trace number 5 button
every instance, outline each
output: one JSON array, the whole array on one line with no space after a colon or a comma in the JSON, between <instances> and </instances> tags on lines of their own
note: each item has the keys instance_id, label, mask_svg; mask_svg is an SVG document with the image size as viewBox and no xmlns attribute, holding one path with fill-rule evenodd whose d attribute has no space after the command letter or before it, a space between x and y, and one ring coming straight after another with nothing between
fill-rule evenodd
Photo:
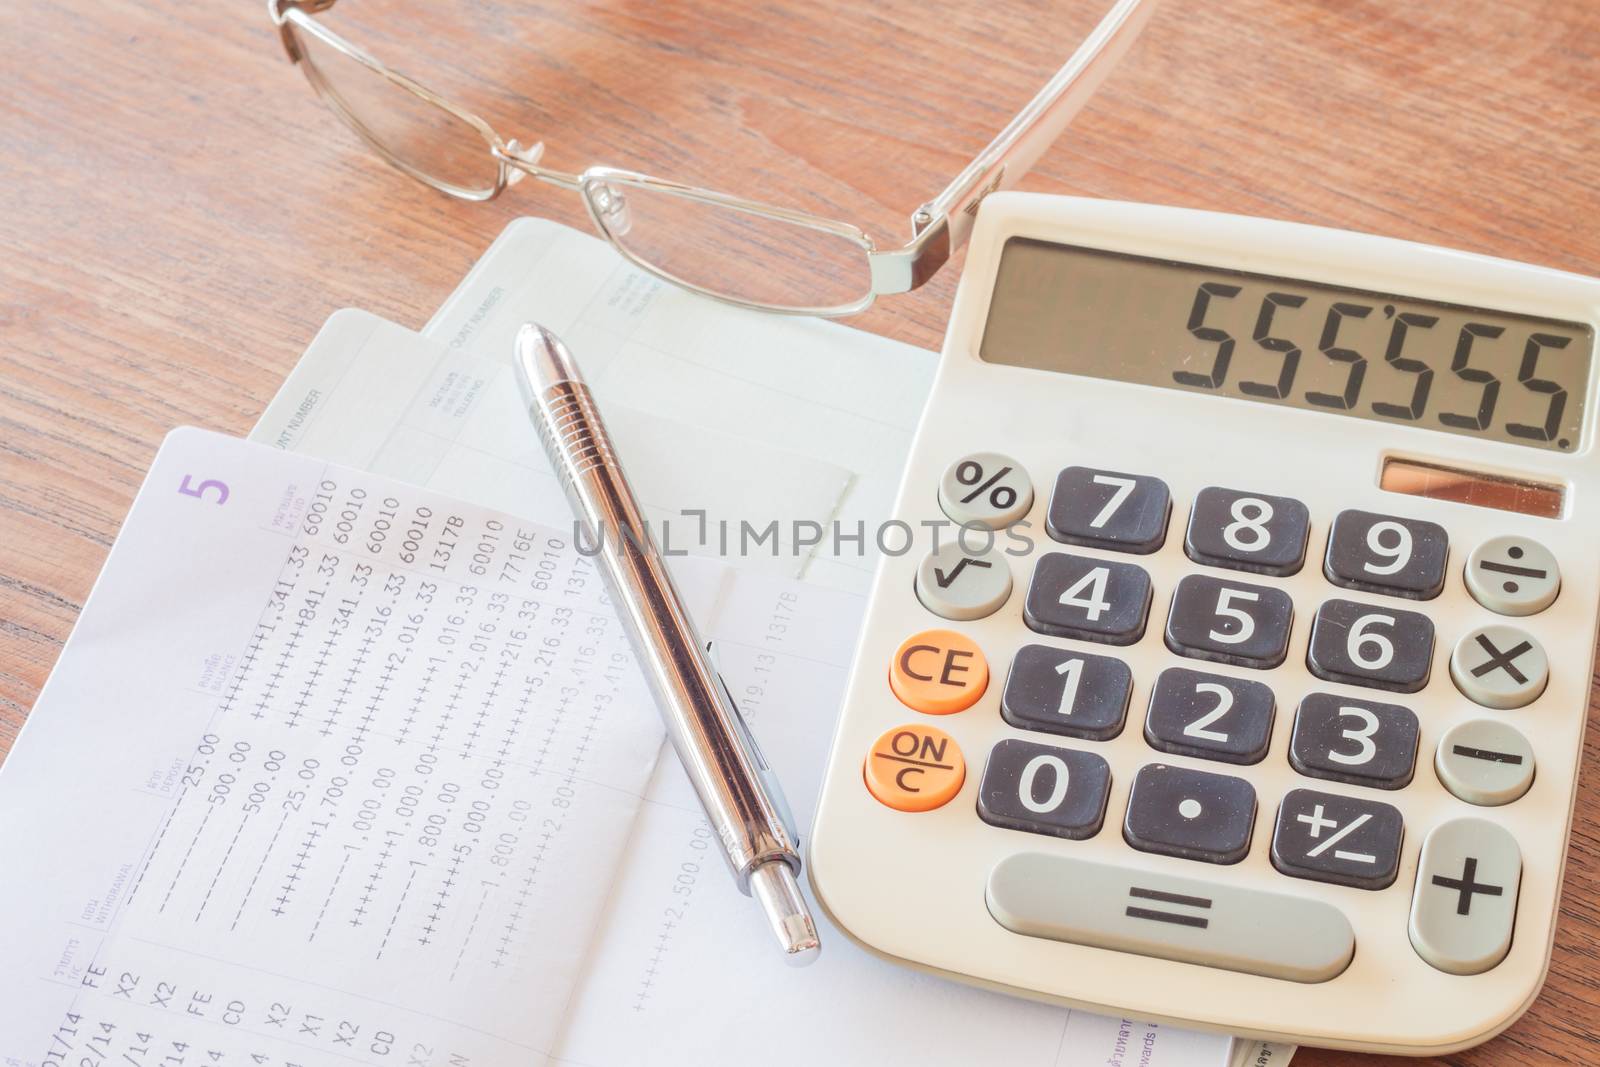
<instances>
[{"instance_id":1,"label":"number 5 button","mask_svg":"<svg viewBox=\"0 0 1600 1067\"><path fill-rule=\"evenodd\" d=\"M1180 580L1174 594L1165 633L1167 646L1180 655L1255 668L1272 668L1284 662L1294 609L1289 595L1280 589L1224 580L1206 575L1189 575Z\"/></svg>"},{"instance_id":2,"label":"number 5 button","mask_svg":"<svg viewBox=\"0 0 1600 1067\"><path fill-rule=\"evenodd\" d=\"M1314 675L1327 680L1403 692L1415 692L1426 686L1430 673L1435 630L1430 619L1421 613L1332 599L1321 606L1313 624L1307 659L1308 668Z\"/></svg>"}]
</instances>

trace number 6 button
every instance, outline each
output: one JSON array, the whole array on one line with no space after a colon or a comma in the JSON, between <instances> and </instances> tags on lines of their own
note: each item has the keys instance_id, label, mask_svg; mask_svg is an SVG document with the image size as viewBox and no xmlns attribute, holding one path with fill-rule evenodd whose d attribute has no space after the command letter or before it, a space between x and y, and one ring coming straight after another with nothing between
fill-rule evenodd
<instances>
[{"instance_id":1,"label":"number 6 button","mask_svg":"<svg viewBox=\"0 0 1600 1067\"><path fill-rule=\"evenodd\" d=\"M1332 599L1321 606L1313 624L1307 659L1308 669L1316 676L1327 680L1403 692L1415 692L1426 686L1430 673L1435 630L1430 619L1421 613Z\"/></svg>"}]
</instances>

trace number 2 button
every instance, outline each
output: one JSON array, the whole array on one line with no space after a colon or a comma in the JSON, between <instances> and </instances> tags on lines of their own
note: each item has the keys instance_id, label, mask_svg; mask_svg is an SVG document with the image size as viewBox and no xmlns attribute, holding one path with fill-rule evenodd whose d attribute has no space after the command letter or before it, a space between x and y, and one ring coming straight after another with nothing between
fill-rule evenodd
<instances>
[{"instance_id":1,"label":"number 2 button","mask_svg":"<svg viewBox=\"0 0 1600 1067\"><path fill-rule=\"evenodd\" d=\"M1321 606L1314 621L1307 656L1308 667L1315 676L1328 680L1403 692L1415 692L1426 686L1430 673L1435 630L1430 619L1419 613L1343 600L1329 600Z\"/></svg>"},{"instance_id":2,"label":"number 2 button","mask_svg":"<svg viewBox=\"0 0 1600 1067\"><path fill-rule=\"evenodd\" d=\"M1309 511L1302 502L1284 497L1255 495L1211 486L1198 493L1184 542L1187 555L1198 563L1278 576L1291 575L1300 570L1304 562L1309 528Z\"/></svg>"},{"instance_id":3,"label":"number 2 button","mask_svg":"<svg viewBox=\"0 0 1600 1067\"><path fill-rule=\"evenodd\" d=\"M1184 668L1169 668L1160 674L1153 689L1145 726L1145 738L1151 746L1161 751L1240 764L1258 763L1266 754L1270 738L1275 701L1272 690L1262 682L1204 673Z\"/></svg>"},{"instance_id":4,"label":"number 2 button","mask_svg":"<svg viewBox=\"0 0 1600 1067\"><path fill-rule=\"evenodd\" d=\"M1283 590L1229 581L1205 575L1189 575L1180 580L1174 593L1166 628L1166 645L1179 655L1255 668L1272 668L1282 663L1286 656L1294 605Z\"/></svg>"}]
</instances>

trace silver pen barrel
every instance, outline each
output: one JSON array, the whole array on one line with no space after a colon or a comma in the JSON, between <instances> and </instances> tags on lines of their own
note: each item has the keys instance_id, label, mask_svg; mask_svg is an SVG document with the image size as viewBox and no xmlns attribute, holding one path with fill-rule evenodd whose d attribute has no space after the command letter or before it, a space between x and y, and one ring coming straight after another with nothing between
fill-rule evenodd
<instances>
[{"instance_id":1,"label":"silver pen barrel","mask_svg":"<svg viewBox=\"0 0 1600 1067\"><path fill-rule=\"evenodd\" d=\"M712 664L678 594L626 478L595 403L572 356L555 334L529 323L519 331L516 355L532 418L577 518L584 552L596 555L617 611L626 628L674 748L696 792L740 890L759 899L790 962L808 963L818 948L817 932L795 879L801 864L795 833L775 781Z\"/></svg>"}]
</instances>

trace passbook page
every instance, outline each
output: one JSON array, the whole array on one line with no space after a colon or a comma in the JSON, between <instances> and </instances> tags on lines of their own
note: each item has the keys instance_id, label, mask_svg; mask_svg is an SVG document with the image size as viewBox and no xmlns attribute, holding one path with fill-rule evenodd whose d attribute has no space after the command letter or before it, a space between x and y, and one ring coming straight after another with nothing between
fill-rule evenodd
<instances>
[{"instance_id":1,"label":"passbook page","mask_svg":"<svg viewBox=\"0 0 1600 1067\"><path fill-rule=\"evenodd\" d=\"M1229 1067L1231 1038L1058 1008L969 987L875 958L824 921L822 954L813 966L799 971L783 964L758 908L736 890L713 849L710 832L678 763L670 758L659 763L598 932L557 1059L586 1067L700 1067L749 1059L770 1067L814 1067L818 1064L917 1064L921 1067L971 1067L976 1064L1040 1067ZM858 596L795 582L745 575L724 599L713 634L719 668L783 783L800 826L809 826L863 606ZM916 886L884 886L885 893L916 893Z\"/></svg>"},{"instance_id":2,"label":"passbook page","mask_svg":"<svg viewBox=\"0 0 1600 1067\"><path fill-rule=\"evenodd\" d=\"M568 546L568 534L317 460L193 430L179 430L163 446L63 654L0 775L0 913L8 917L0 980L0 1064L103 1065L537 1064L553 1046L661 744L659 724L593 566Z\"/></svg>"}]
</instances>

